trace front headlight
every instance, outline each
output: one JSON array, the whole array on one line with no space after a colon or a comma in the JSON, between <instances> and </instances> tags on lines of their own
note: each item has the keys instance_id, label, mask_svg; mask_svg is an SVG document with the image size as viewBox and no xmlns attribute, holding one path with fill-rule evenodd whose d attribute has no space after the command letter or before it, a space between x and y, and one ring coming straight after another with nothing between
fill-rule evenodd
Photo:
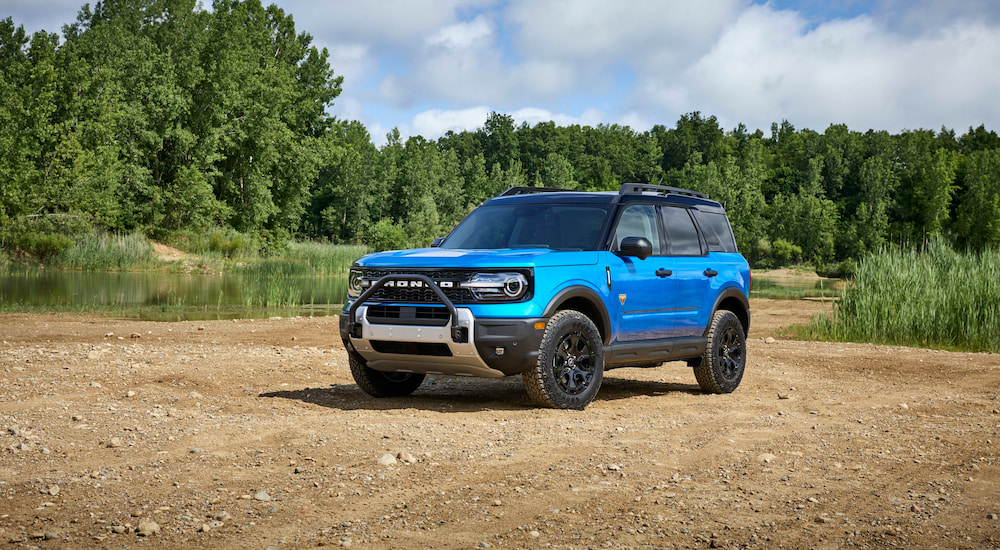
<instances>
[{"instance_id":1,"label":"front headlight","mask_svg":"<svg viewBox=\"0 0 1000 550\"><path fill-rule=\"evenodd\" d=\"M351 299L357 299L363 291L362 284L362 274L361 270L355 269L351 269L349 273L348 288L348 297Z\"/></svg>"},{"instance_id":2,"label":"front headlight","mask_svg":"<svg viewBox=\"0 0 1000 550\"><path fill-rule=\"evenodd\" d=\"M528 291L528 280L522 273L477 273L467 281L459 283L460 287L469 289L477 300L490 301L513 301L522 298Z\"/></svg>"}]
</instances>

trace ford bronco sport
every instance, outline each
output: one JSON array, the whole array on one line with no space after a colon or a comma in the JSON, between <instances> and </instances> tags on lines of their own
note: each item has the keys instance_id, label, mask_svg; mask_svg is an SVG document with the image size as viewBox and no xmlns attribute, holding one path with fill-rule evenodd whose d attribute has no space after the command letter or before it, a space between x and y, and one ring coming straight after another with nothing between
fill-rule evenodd
<instances>
[{"instance_id":1,"label":"ford bronco sport","mask_svg":"<svg viewBox=\"0 0 1000 550\"><path fill-rule=\"evenodd\" d=\"M538 188L512 188L476 208L446 237L435 240L431 248L376 253L364 256L352 266L349 276L349 300L340 316L340 330L353 377L362 390L375 397L407 396L418 388L427 374L492 377L521 374L529 397L542 406L582 410L597 396L605 369L619 367L653 367L668 361L687 361L703 391L729 393L737 388L744 373L750 316L748 298L751 280L748 263L738 251L724 207L699 192L656 185L624 184L618 192L583 192Z\"/></svg>"}]
</instances>

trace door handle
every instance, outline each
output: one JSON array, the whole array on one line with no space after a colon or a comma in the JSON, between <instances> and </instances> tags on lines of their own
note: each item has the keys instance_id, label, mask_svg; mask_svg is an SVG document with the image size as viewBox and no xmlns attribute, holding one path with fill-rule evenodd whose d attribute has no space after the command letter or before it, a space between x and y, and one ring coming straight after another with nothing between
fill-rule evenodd
<instances>
[{"instance_id":1,"label":"door handle","mask_svg":"<svg viewBox=\"0 0 1000 550\"><path fill-rule=\"evenodd\" d=\"M672 270L660 269L656 270L656 275L659 277L667 277L672 275Z\"/></svg>"},{"instance_id":2,"label":"door handle","mask_svg":"<svg viewBox=\"0 0 1000 550\"><path fill-rule=\"evenodd\" d=\"M714 277L718 275L718 271L717 271L713 269L709 268L704 271L704 275L707 277Z\"/></svg>"}]
</instances>

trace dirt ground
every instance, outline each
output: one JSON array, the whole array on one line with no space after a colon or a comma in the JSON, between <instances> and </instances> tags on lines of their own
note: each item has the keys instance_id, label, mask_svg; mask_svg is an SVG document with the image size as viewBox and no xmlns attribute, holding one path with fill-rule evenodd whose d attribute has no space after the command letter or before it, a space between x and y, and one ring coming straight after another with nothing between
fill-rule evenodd
<instances>
[{"instance_id":1,"label":"dirt ground","mask_svg":"<svg viewBox=\"0 0 1000 550\"><path fill-rule=\"evenodd\" d=\"M333 318L157 323L74 315L0 314L0 546L15 548L298 548L324 546L383 548L1000 548L1000 356L869 345L788 341L780 330L827 306L815 302L754 300L748 370L740 388L731 395L704 395L684 364L609 371L597 400L583 412L535 409L518 378L495 380L435 378L407 399L377 400L364 395L352 382Z\"/></svg>"}]
</instances>

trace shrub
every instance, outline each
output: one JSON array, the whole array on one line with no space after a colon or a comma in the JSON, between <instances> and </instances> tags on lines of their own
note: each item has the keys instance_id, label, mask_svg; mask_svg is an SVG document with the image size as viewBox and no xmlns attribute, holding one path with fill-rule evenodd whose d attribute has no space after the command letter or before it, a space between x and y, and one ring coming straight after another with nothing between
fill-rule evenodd
<instances>
[{"instance_id":1,"label":"shrub","mask_svg":"<svg viewBox=\"0 0 1000 550\"><path fill-rule=\"evenodd\" d=\"M368 242L373 251L378 252L388 250L394 250L403 249L408 246L408 240L405 232L403 228L395 224L390 219L383 219L371 227Z\"/></svg>"}]
</instances>

